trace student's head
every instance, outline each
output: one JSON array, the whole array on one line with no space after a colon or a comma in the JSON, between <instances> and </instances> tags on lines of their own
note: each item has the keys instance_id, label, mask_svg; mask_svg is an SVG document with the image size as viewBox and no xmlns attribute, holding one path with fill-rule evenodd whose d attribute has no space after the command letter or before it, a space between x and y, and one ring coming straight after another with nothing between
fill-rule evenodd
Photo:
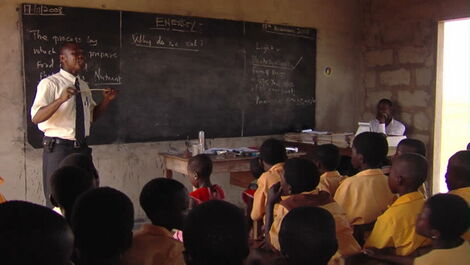
<instances>
[{"instance_id":1,"label":"student's head","mask_svg":"<svg viewBox=\"0 0 470 265\"><path fill-rule=\"evenodd\" d=\"M208 155L204 154L199 154L190 158L188 164L187 168L189 179L192 185L197 188L202 184L209 181L212 170L212 160Z\"/></svg>"},{"instance_id":2,"label":"student's head","mask_svg":"<svg viewBox=\"0 0 470 265\"><path fill-rule=\"evenodd\" d=\"M284 166L284 174L281 178L281 185L284 195L295 194L314 190L317 186L320 179L320 175L317 168L313 162L309 160L300 158L293 158L287 160Z\"/></svg>"},{"instance_id":3,"label":"student's head","mask_svg":"<svg viewBox=\"0 0 470 265\"><path fill-rule=\"evenodd\" d=\"M337 170L338 167L340 162L340 155L339 148L336 146L332 144L324 144L315 148L313 152L313 159L317 167L323 172L328 171L332 171Z\"/></svg>"},{"instance_id":4,"label":"student's head","mask_svg":"<svg viewBox=\"0 0 470 265\"><path fill-rule=\"evenodd\" d=\"M448 162L447 171L445 176L448 189L452 190L470 186L470 151L459 151L450 158Z\"/></svg>"},{"instance_id":5,"label":"student's head","mask_svg":"<svg viewBox=\"0 0 470 265\"><path fill-rule=\"evenodd\" d=\"M425 157L419 154L415 153L409 153L396 157L393 161L393 163L390 174L388 178L388 181L390 189L393 193L400 193L408 191L415 191L423 184L427 177L428 165L427 161Z\"/></svg>"},{"instance_id":6,"label":"student's head","mask_svg":"<svg viewBox=\"0 0 470 265\"><path fill-rule=\"evenodd\" d=\"M262 160L264 167L265 170L267 170L272 166L278 163L285 162L286 159L287 161L287 156L284 144L280 141L272 138L265 141L264 141L260 148L260 159Z\"/></svg>"},{"instance_id":7,"label":"student's head","mask_svg":"<svg viewBox=\"0 0 470 265\"><path fill-rule=\"evenodd\" d=\"M140 205L154 225L157 225L165 227L170 230L174 228L178 229L182 229L184 219L187 213L189 205L189 199L188 192L184 185L175 180L166 178L157 178L148 182L143 188L140 195Z\"/></svg>"},{"instance_id":8,"label":"student's head","mask_svg":"<svg viewBox=\"0 0 470 265\"><path fill-rule=\"evenodd\" d=\"M470 143L468 143L466 149L466 150L470 150Z\"/></svg>"},{"instance_id":9,"label":"student's head","mask_svg":"<svg viewBox=\"0 0 470 265\"><path fill-rule=\"evenodd\" d=\"M254 178L257 179L264 173L264 169L262 163L259 158L255 158L251 160L250 161L250 170Z\"/></svg>"},{"instance_id":10,"label":"student's head","mask_svg":"<svg viewBox=\"0 0 470 265\"><path fill-rule=\"evenodd\" d=\"M377 105L377 117L379 117L381 115L385 115L385 116L390 118L390 120L391 120L393 113L393 102L388 99L384 98L380 100L379 101Z\"/></svg>"},{"instance_id":11,"label":"student's head","mask_svg":"<svg viewBox=\"0 0 470 265\"><path fill-rule=\"evenodd\" d=\"M425 145L422 141L415 139L408 138L400 141L396 149L396 152L394 156L395 157L408 153L417 153L423 156L426 156L426 149Z\"/></svg>"},{"instance_id":12,"label":"student's head","mask_svg":"<svg viewBox=\"0 0 470 265\"><path fill-rule=\"evenodd\" d=\"M351 162L354 168L360 170L363 168L376 168L380 167L382 163L386 158L388 151L388 144L385 135L380 133L372 132L363 132L355 137L353 141Z\"/></svg>"},{"instance_id":13,"label":"student's head","mask_svg":"<svg viewBox=\"0 0 470 265\"><path fill-rule=\"evenodd\" d=\"M92 160L91 156L83 154L84 153L73 153L67 156L60 162L59 167L69 166L73 166L78 167L86 171L93 177L96 184L95 185L97 188L99 185L99 175L97 170Z\"/></svg>"},{"instance_id":14,"label":"student's head","mask_svg":"<svg viewBox=\"0 0 470 265\"><path fill-rule=\"evenodd\" d=\"M281 252L286 258L289 265L327 264L330 259L338 249L338 245L336 235L334 218L327 210L316 207L300 207L292 210L285 216L282 222L279 234L279 240Z\"/></svg>"},{"instance_id":15,"label":"student's head","mask_svg":"<svg viewBox=\"0 0 470 265\"><path fill-rule=\"evenodd\" d=\"M51 201L53 205L59 207L63 210L68 221L70 222L72 208L78 196L86 191L96 187L94 180L90 174L84 170L80 168L72 166L66 166L57 169L51 176L50 182L51 188Z\"/></svg>"},{"instance_id":16,"label":"student's head","mask_svg":"<svg viewBox=\"0 0 470 265\"><path fill-rule=\"evenodd\" d=\"M16 264L27 265L31 264L40 265L64 265L69 264L71 255L73 250L73 243L74 239L73 234L65 219L50 209L46 207L23 201L11 201L0 204L0 242L1 264Z\"/></svg>"},{"instance_id":17,"label":"student's head","mask_svg":"<svg viewBox=\"0 0 470 265\"><path fill-rule=\"evenodd\" d=\"M132 240L132 231L134 220L134 211L132 201L123 193L110 187L102 187L87 191L78 198L75 204L72 216L72 227L75 234L76 242L76 247L79 251L79 260L113 259L121 254L130 247Z\"/></svg>"},{"instance_id":18,"label":"student's head","mask_svg":"<svg viewBox=\"0 0 470 265\"><path fill-rule=\"evenodd\" d=\"M248 232L243 211L234 205L224 201L218 200L212 200L202 204L191 210L186 220L183 232L184 236L185 257L187 265L241 265L248 254Z\"/></svg>"},{"instance_id":19,"label":"student's head","mask_svg":"<svg viewBox=\"0 0 470 265\"><path fill-rule=\"evenodd\" d=\"M82 70L84 69L85 65L85 58L83 49L81 48L79 44L71 42L66 42L61 46L60 51L60 60L61 68L70 73L74 75L78 74Z\"/></svg>"},{"instance_id":20,"label":"student's head","mask_svg":"<svg viewBox=\"0 0 470 265\"><path fill-rule=\"evenodd\" d=\"M457 239L468 229L470 220L470 213L468 204L459 196L451 194L437 194L428 199L417 219L416 228L417 233L428 238L446 240Z\"/></svg>"}]
</instances>

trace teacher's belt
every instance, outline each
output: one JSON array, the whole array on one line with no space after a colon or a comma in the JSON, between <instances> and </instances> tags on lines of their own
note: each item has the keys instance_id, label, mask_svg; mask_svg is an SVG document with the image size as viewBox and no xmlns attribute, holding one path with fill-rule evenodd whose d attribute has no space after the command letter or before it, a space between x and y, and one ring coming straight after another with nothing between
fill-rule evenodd
<instances>
[{"instance_id":1,"label":"teacher's belt","mask_svg":"<svg viewBox=\"0 0 470 265\"><path fill-rule=\"evenodd\" d=\"M80 141L64 139L56 137L50 137L44 136L44 140L53 142L54 144L61 145L71 146L75 148L78 148L87 147L87 146L86 142L82 143L78 142Z\"/></svg>"}]
</instances>

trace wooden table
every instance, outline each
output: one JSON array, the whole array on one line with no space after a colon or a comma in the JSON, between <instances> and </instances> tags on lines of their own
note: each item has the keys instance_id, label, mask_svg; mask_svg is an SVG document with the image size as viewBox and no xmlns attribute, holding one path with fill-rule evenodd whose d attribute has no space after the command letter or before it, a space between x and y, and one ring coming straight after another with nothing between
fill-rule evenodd
<instances>
[{"instance_id":1,"label":"wooden table","mask_svg":"<svg viewBox=\"0 0 470 265\"><path fill-rule=\"evenodd\" d=\"M250 160L254 159L254 156L236 156L232 154L226 154L222 155L210 155L213 163L213 168L212 173L230 173L230 184L246 188L254 179L250 171ZM181 154L158 153L163 159L163 165L165 172L165 177L169 178L173 178L173 172L175 172L187 175L187 167L190 157L185 157ZM289 154L288 157L297 157L306 155L302 152Z\"/></svg>"}]
</instances>

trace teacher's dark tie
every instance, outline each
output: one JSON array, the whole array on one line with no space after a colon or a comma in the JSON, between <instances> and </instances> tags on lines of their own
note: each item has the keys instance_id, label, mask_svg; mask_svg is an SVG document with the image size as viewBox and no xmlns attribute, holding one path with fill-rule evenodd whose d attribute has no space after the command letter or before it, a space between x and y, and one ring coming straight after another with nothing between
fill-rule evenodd
<instances>
[{"instance_id":1,"label":"teacher's dark tie","mask_svg":"<svg viewBox=\"0 0 470 265\"><path fill-rule=\"evenodd\" d=\"M79 80L80 79L76 78L75 83L75 87L78 91L79 92L75 95L76 111L75 134L76 141L77 141L81 144L85 144L85 131L84 114L82 97L81 97Z\"/></svg>"}]
</instances>

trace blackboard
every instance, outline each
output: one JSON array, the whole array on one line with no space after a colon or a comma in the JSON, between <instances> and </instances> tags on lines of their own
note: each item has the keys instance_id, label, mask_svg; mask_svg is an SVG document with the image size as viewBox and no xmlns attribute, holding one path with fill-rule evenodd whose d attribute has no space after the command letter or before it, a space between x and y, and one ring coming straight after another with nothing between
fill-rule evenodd
<instances>
[{"instance_id":1,"label":"blackboard","mask_svg":"<svg viewBox=\"0 0 470 265\"><path fill-rule=\"evenodd\" d=\"M125 143L185 139L197 137L197 131L204 130L207 138L249 136L283 133L307 127L315 128L315 68L316 34L315 29L237 21L181 16L54 6L33 4L22 4L23 49L28 141L33 147L40 147L42 134L32 122L29 113L35 96L37 84L41 79L59 70L58 49L63 41L76 41L82 45L86 53L87 67L81 75L92 87L112 87L119 90L119 94L106 113L93 125L89 143L94 144ZM98 103L102 97L98 93L93 95Z\"/></svg>"}]
</instances>

